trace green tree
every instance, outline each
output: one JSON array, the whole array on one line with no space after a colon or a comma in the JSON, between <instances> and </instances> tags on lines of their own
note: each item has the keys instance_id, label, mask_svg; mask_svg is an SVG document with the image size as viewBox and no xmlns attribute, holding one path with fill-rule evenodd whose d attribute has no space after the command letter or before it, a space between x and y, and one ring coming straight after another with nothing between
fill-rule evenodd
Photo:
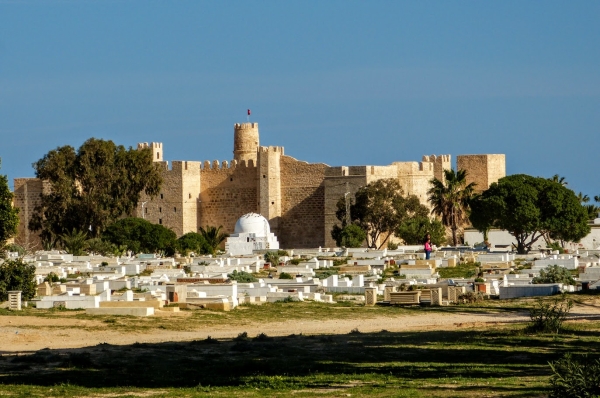
<instances>
[{"instance_id":1,"label":"green tree","mask_svg":"<svg viewBox=\"0 0 600 398\"><path fill-rule=\"evenodd\" d=\"M189 232L178 238L177 243L177 247L179 252L185 256L186 256L191 252L198 254L208 254L212 252L212 249L205 240L201 234L194 232Z\"/></svg>"},{"instance_id":2,"label":"green tree","mask_svg":"<svg viewBox=\"0 0 600 398\"><path fill-rule=\"evenodd\" d=\"M474 199L471 204L472 211L470 219L474 227L481 231L485 231L493 227L506 230L516 238L518 254L523 254L531 250L533 244L542 237L547 236L553 239L576 242L590 233L587 211L581 204L574 192L561 184L544 178L539 178L520 174L502 178L488 189Z\"/></svg>"},{"instance_id":3,"label":"green tree","mask_svg":"<svg viewBox=\"0 0 600 398\"><path fill-rule=\"evenodd\" d=\"M6 175L0 175L0 249L5 246L6 241L17 233L17 228L19 220L18 215L19 209L15 208L12 203L14 194L9 190L8 180ZM1 165L1 159L0 161L0 167Z\"/></svg>"},{"instance_id":4,"label":"green tree","mask_svg":"<svg viewBox=\"0 0 600 398\"><path fill-rule=\"evenodd\" d=\"M569 270L561 266L557 265L549 265L544 269L540 270L539 276L533 278L532 281L533 284L558 283L573 285L576 283Z\"/></svg>"},{"instance_id":5,"label":"green tree","mask_svg":"<svg viewBox=\"0 0 600 398\"><path fill-rule=\"evenodd\" d=\"M351 224L346 226L341 230L339 242L335 242L339 246L353 248L361 247L367 236L366 232L359 226L355 224Z\"/></svg>"},{"instance_id":6,"label":"green tree","mask_svg":"<svg viewBox=\"0 0 600 398\"><path fill-rule=\"evenodd\" d=\"M600 213L600 207L593 204L585 204L584 207L588 215L588 220L593 220L597 218L598 218L598 214Z\"/></svg>"},{"instance_id":7,"label":"green tree","mask_svg":"<svg viewBox=\"0 0 600 398\"><path fill-rule=\"evenodd\" d=\"M275 266L275 267L279 265L280 255L277 251L268 251L264 254L264 258L265 262L269 263L273 266Z\"/></svg>"},{"instance_id":8,"label":"green tree","mask_svg":"<svg viewBox=\"0 0 600 398\"><path fill-rule=\"evenodd\" d=\"M33 298L36 294L35 273L35 266L32 264L28 264L19 259L14 260L8 260L1 264L0 265L0 301L6 301L8 298L8 291L21 291L22 300L28 300Z\"/></svg>"},{"instance_id":9,"label":"green tree","mask_svg":"<svg viewBox=\"0 0 600 398\"><path fill-rule=\"evenodd\" d=\"M37 208L29 224L29 229L40 232L43 241L48 244L53 242L57 237L75 230L86 231L91 227L89 233L90 237L98 237L106 227L123 216L131 214L136 207L142 191L151 197L158 195L162 179L158 165L152 162L152 154L150 149L137 150L116 145L112 142L90 138L76 151L72 146L63 146L49 152L41 159L33 164L36 176L49 184L49 193L41 194L41 203Z\"/></svg>"},{"instance_id":10,"label":"green tree","mask_svg":"<svg viewBox=\"0 0 600 398\"><path fill-rule=\"evenodd\" d=\"M86 254L85 250L87 247L87 233L73 229L70 233L61 234L60 239L63 247L67 253L72 254L76 256L81 256Z\"/></svg>"},{"instance_id":11,"label":"green tree","mask_svg":"<svg viewBox=\"0 0 600 398\"><path fill-rule=\"evenodd\" d=\"M226 233L221 233L222 226L217 227L211 226L206 226L205 228L199 227L200 233L211 249L211 253L214 254L222 243L230 236Z\"/></svg>"},{"instance_id":12,"label":"green tree","mask_svg":"<svg viewBox=\"0 0 600 398\"><path fill-rule=\"evenodd\" d=\"M122 219L108 226L103 233L102 238L118 247L123 246L135 253L162 253L166 255L173 255L177 246L176 235L173 231L161 225L151 223L141 218L130 217Z\"/></svg>"},{"instance_id":13,"label":"green tree","mask_svg":"<svg viewBox=\"0 0 600 398\"><path fill-rule=\"evenodd\" d=\"M454 247L458 244L457 230L465 224L468 219L469 209L469 204L474 194L475 183L471 183L467 184L467 170L461 170L455 171L447 168L444 172L444 181L435 178L430 181L431 187L428 191L428 200L432 206L432 213L441 217L441 221L443 225L451 228Z\"/></svg>"},{"instance_id":14,"label":"green tree","mask_svg":"<svg viewBox=\"0 0 600 398\"><path fill-rule=\"evenodd\" d=\"M428 215L428 209L420 203L419 198L413 195L404 196L403 191L398 181L394 179L383 179L372 182L358 190L350 207L351 223L359 226L366 234L366 243L369 248L380 248L384 246L392 233L403 221L412 217ZM341 242L341 234L346 224L346 208L345 199L341 198L337 204L336 218L342 222L342 228L336 225L332 230L332 237Z\"/></svg>"},{"instance_id":15,"label":"green tree","mask_svg":"<svg viewBox=\"0 0 600 398\"><path fill-rule=\"evenodd\" d=\"M569 185L568 184L568 182L567 182L565 177L562 177L557 174L555 174L555 175L547 180L552 181L560 184L563 186Z\"/></svg>"},{"instance_id":16,"label":"green tree","mask_svg":"<svg viewBox=\"0 0 600 398\"><path fill-rule=\"evenodd\" d=\"M415 217L405 221L395 230L395 235L403 240L405 244L412 245L423 244L426 234L429 233L431 237L431 243L438 246L445 243L445 229L441 222L438 220L427 217Z\"/></svg>"}]
</instances>

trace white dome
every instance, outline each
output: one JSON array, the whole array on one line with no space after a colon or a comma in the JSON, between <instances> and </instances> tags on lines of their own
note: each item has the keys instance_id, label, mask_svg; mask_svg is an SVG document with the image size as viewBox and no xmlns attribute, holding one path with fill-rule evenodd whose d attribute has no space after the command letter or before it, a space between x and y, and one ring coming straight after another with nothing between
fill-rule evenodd
<instances>
[{"instance_id":1,"label":"white dome","mask_svg":"<svg viewBox=\"0 0 600 398\"><path fill-rule=\"evenodd\" d=\"M256 213L247 213L238 219L235 225L234 234L247 233L253 233L257 237L267 237L270 232L270 227L267 219L261 215Z\"/></svg>"}]
</instances>

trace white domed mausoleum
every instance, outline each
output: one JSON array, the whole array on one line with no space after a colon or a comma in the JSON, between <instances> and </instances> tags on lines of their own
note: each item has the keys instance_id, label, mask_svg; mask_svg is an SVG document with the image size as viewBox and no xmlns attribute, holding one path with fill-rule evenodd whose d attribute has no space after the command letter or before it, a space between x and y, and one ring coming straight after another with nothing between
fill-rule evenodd
<instances>
[{"instance_id":1,"label":"white domed mausoleum","mask_svg":"<svg viewBox=\"0 0 600 398\"><path fill-rule=\"evenodd\" d=\"M238 219L235 225L234 232L227 240L225 246L225 251L233 255L241 255L252 254L254 250L279 250L279 243L274 234L270 232L270 228L268 220L260 214L254 213L247 213Z\"/></svg>"}]
</instances>

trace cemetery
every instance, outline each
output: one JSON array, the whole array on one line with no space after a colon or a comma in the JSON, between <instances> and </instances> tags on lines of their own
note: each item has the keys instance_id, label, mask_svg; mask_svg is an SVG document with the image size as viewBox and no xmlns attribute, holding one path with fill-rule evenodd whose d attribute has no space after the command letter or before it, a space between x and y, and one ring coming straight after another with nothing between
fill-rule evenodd
<instances>
[{"instance_id":1,"label":"cemetery","mask_svg":"<svg viewBox=\"0 0 600 398\"><path fill-rule=\"evenodd\" d=\"M12 390L31 396L87 396L91 394L137 395L184 396L259 396L267 391L273 396L312 395L325 385L330 394L387 396L398 388L406 396L480 396L481 392L503 391L497 396L544 396L551 373L548 362L560 360L566 352L596 348L600 326L600 250L582 250L566 254L547 250L521 255L447 247L433 252L429 260L418 246L400 246L394 249L322 248L281 251L273 258L263 249L236 254L164 257L149 253L116 257L76 256L59 251L47 251L21 257L24 262L34 265L36 290L33 299L23 300L20 291L12 291L0 311L0 330L9 347L0 349L0 374ZM564 324L564 334L531 334L528 312L540 299L549 304L564 292L578 302ZM574 277L572 283L537 283L535 279L548 272L548 266L556 266ZM146 371L136 374L136 366L143 363ZM441 385L455 395L440 392ZM278 258L276 265L264 259Z\"/></svg>"}]
</instances>

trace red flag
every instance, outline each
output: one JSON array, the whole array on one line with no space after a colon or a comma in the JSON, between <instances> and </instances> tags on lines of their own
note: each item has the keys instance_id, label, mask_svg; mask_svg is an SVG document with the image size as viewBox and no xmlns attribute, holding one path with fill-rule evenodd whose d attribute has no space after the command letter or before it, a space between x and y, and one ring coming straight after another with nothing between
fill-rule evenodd
<instances>
[{"instance_id":1,"label":"red flag","mask_svg":"<svg viewBox=\"0 0 600 398\"><path fill-rule=\"evenodd\" d=\"M251 110L249 108L247 111L248 116L252 115L251 114Z\"/></svg>"}]
</instances>

